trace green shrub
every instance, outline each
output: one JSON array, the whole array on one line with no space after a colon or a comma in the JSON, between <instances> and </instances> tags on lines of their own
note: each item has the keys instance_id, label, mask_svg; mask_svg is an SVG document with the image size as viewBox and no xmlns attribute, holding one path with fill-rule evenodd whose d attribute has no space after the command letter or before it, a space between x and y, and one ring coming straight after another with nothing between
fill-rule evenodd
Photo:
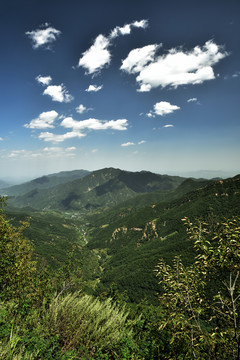
<instances>
[{"instance_id":1,"label":"green shrub","mask_svg":"<svg viewBox=\"0 0 240 360\"><path fill-rule=\"evenodd\" d=\"M73 349L78 349L83 355L86 351L90 354L94 354L98 350L105 349L105 351L109 351L122 341L125 337L132 338L132 330L127 327L127 318L128 314L124 309L122 310L113 305L110 298L102 302L92 296L75 293L57 297L51 304L48 312L49 320L49 327L53 333L58 334L64 350Z\"/></svg>"}]
</instances>

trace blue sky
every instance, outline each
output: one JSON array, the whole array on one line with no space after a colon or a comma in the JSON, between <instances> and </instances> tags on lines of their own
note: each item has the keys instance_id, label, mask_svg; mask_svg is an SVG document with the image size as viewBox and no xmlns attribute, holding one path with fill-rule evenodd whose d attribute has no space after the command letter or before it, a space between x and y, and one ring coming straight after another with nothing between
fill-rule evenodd
<instances>
[{"instance_id":1,"label":"blue sky","mask_svg":"<svg viewBox=\"0 0 240 360\"><path fill-rule=\"evenodd\" d=\"M212 0L127 1L93 0L88 2L76 0L22 0L2 0L0 6L1 50L0 120L0 178L25 176L34 177L64 170L83 169L93 170L110 166L133 171L148 170L155 172L183 174L202 170L221 171L234 175L240 172L240 132L239 111L240 77L240 1Z\"/></svg>"}]
</instances>

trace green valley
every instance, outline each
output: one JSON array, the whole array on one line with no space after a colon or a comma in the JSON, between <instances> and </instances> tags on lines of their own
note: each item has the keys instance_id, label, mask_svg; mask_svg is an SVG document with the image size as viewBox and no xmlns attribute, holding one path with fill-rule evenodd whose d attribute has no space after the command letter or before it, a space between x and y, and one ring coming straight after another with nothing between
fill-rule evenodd
<instances>
[{"instance_id":1,"label":"green valley","mask_svg":"<svg viewBox=\"0 0 240 360\"><path fill-rule=\"evenodd\" d=\"M159 295L164 296L164 287L158 279L176 258L180 257L183 270L195 267L197 252L194 231L199 234L199 226L193 227L191 235L187 234L192 225L186 228L186 217L193 224L208 224L203 233L199 238L216 233L221 234L221 225L240 214L240 175L227 179L207 180L154 174L149 172L134 173L111 168L107 168L89 173L81 171L56 175L49 178L49 185L36 185L45 183L45 177L34 180L27 184L16 186L4 210L8 226L15 231L25 220L30 223L20 231L33 247L32 260L34 264L31 269L34 277L37 270L41 275L35 284L45 289L42 295L40 290L38 300L28 298L28 290L24 290L23 303L38 308L45 300L51 304L46 315L51 317L46 320L51 326L50 332L54 338L56 355L50 354L49 348L42 345L41 358L59 358L84 359L170 359L170 335L172 330L165 324L162 331L158 330L167 315L164 301L159 304ZM71 333L66 333L60 342L55 337L61 326L67 332L66 324L52 323L53 316L61 322L67 311L70 317L63 321L73 322L72 313L74 307L88 319L92 316L81 299L88 303L90 308L98 308L107 330L110 313L118 312L120 318L122 335L118 335L120 340L115 342L115 348L104 345L96 339L104 339L97 333L95 338L73 340ZM62 309L60 314L52 315L54 301L59 301L58 310L65 304L67 310ZM20 340L22 354L30 354L27 343ZM11 318L8 305L2 304L2 314L8 313ZM161 258L163 272L159 274L158 265ZM25 331L18 330L19 337L27 336ZM7 335L5 319L3 314L2 323ZM188 339L183 341L186 354L192 351L185 349ZM124 337L132 340L131 344L123 341ZM71 344L64 348L61 341ZM29 313L30 308L24 308L23 312ZM115 336L113 329L108 336ZM164 355L157 357L160 350ZM14 237L21 233L16 230ZM27 328L33 329L28 322ZM237 245L240 240L236 237ZM55 182L59 178L61 183Z\"/></svg>"}]
</instances>

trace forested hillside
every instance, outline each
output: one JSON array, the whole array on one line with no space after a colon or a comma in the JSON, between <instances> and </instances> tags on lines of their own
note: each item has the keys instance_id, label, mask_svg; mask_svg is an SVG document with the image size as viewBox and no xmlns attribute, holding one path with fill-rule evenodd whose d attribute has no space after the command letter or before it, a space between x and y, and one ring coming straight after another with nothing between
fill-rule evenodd
<instances>
[{"instance_id":1,"label":"forested hillside","mask_svg":"<svg viewBox=\"0 0 240 360\"><path fill-rule=\"evenodd\" d=\"M32 182L29 192L23 194L10 199L9 202L11 205L19 207L30 206L36 209L69 210L75 210L83 212L94 211L104 208L113 206L123 201L134 197L139 194L152 192L158 190L172 190L182 183L184 179L176 176L160 175L149 172L129 172L118 169L110 168L94 171L89 175L82 178L66 182L62 185L55 186L47 189L41 189L36 186L31 190Z\"/></svg>"},{"instance_id":2,"label":"forested hillside","mask_svg":"<svg viewBox=\"0 0 240 360\"><path fill-rule=\"evenodd\" d=\"M65 184L66 188L79 185L82 192L92 186L92 203L104 195L108 202L108 206L97 207L94 211L92 206L83 211L72 205L64 209L51 210L52 198L48 196L44 200L46 209L39 211L38 206L19 208L5 205L1 198L2 208L0 215L0 248L2 256L0 262L0 359L162 359L230 359L239 360L239 334L240 280L239 276L240 212L240 176L224 180L199 180L167 177L150 173L127 173L114 169L106 169ZM119 199L113 202L114 194L119 194ZM50 191L59 192L59 185ZM122 194L131 194L131 198Z\"/></svg>"}]
</instances>

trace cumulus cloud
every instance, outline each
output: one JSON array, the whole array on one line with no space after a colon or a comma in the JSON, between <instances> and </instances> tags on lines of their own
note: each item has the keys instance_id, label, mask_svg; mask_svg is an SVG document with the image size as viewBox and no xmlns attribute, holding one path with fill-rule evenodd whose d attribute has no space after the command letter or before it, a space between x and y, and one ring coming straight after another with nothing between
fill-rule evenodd
<instances>
[{"instance_id":1,"label":"cumulus cloud","mask_svg":"<svg viewBox=\"0 0 240 360\"><path fill-rule=\"evenodd\" d=\"M40 133L39 138L39 139L43 140L47 142L49 141L55 143L62 142L69 139L76 138L81 138L87 135L82 133L81 133L78 131L73 131L63 134L55 134L48 132L44 132Z\"/></svg>"},{"instance_id":2,"label":"cumulus cloud","mask_svg":"<svg viewBox=\"0 0 240 360\"><path fill-rule=\"evenodd\" d=\"M65 127L66 128L71 128L77 131L86 129L91 130L105 130L109 129L123 131L123 130L127 130L128 122L126 119L122 119L106 121L96 119L92 118L86 120L78 121L75 120L71 117L67 117L61 122L61 126Z\"/></svg>"},{"instance_id":3,"label":"cumulus cloud","mask_svg":"<svg viewBox=\"0 0 240 360\"><path fill-rule=\"evenodd\" d=\"M163 116L171 113L179 109L180 109L180 107L176 105L173 105L168 102L164 101L163 101L156 103L154 106L154 110L152 110L146 115L149 117L155 117L155 115L158 115Z\"/></svg>"},{"instance_id":4,"label":"cumulus cloud","mask_svg":"<svg viewBox=\"0 0 240 360\"><path fill-rule=\"evenodd\" d=\"M181 85L196 84L200 84L207 80L210 80L215 78L213 67L216 64L222 59L229 55L223 48L212 41L207 41L202 47L198 46L195 47L191 50L185 51L181 48L175 48L171 49L165 54L161 55L157 55L157 52L160 46L154 45L132 50L127 57L127 58L122 61L121 69L129 73L138 73L136 80L140 87L137 91L146 92L152 89L160 86L164 88L168 86L171 87L176 88ZM146 57L144 57L144 53L146 53Z\"/></svg>"},{"instance_id":5,"label":"cumulus cloud","mask_svg":"<svg viewBox=\"0 0 240 360\"><path fill-rule=\"evenodd\" d=\"M100 91L103 87L103 85L98 86L96 85L88 85L90 86L86 89L84 90L87 92L96 92Z\"/></svg>"},{"instance_id":6,"label":"cumulus cloud","mask_svg":"<svg viewBox=\"0 0 240 360\"><path fill-rule=\"evenodd\" d=\"M32 120L31 120L29 124L25 124L24 127L32 129L37 129L54 128L54 125L53 125L56 120L58 116L58 114L55 110L51 110L53 111L43 112L36 118Z\"/></svg>"},{"instance_id":7,"label":"cumulus cloud","mask_svg":"<svg viewBox=\"0 0 240 360\"><path fill-rule=\"evenodd\" d=\"M141 48L134 49L129 53L127 59L123 60L120 69L125 71L129 73L137 73L142 71L146 65L154 61L156 51L161 45L154 44L152 45L148 45Z\"/></svg>"},{"instance_id":8,"label":"cumulus cloud","mask_svg":"<svg viewBox=\"0 0 240 360\"><path fill-rule=\"evenodd\" d=\"M87 108L82 104L81 104L77 107L76 108L76 112L80 113L81 114L85 112L86 110L87 112Z\"/></svg>"},{"instance_id":9,"label":"cumulus cloud","mask_svg":"<svg viewBox=\"0 0 240 360\"><path fill-rule=\"evenodd\" d=\"M89 49L84 52L79 60L78 67L82 67L86 70L86 74L95 74L101 71L101 69L110 64L111 60L111 54L109 48L112 44L113 39L119 36L124 35L130 34L133 27L141 28L145 28L149 23L145 20L137 21L127 24L122 27L116 26L111 32L109 36L105 36L101 34L97 36L92 45Z\"/></svg>"},{"instance_id":10,"label":"cumulus cloud","mask_svg":"<svg viewBox=\"0 0 240 360\"><path fill-rule=\"evenodd\" d=\"M193 97L195 98L190 98L186 101L189 102L196 102L197 100L197 98Z\"/></svg>"},{"instance_id":11,"label":"cumulus cloud","mask_svg":"<svg viewBox=\"0 0 240 360\"><path fill-rule=\"evenodd\" d=\"M100 70L105 66L109 64L110 64L111 56L110 52L108 49L110 42L108 38L101 34L95 39L95 40L92 46L82 54L82 56L79 60L78 66L80 67L80 66L86 69L87 70L86 74L92 74L99 71Z\"/></svg>"},{"instance_id":12,"label":"cumulus cloud","mask_svg":"<svg viewBox=\"0 0 240 360\"><path fill-rule=\"evenodd\" d=\"M121 144L122 147L134 146L136 144L132 142L129 142Z\"/></svg>"},{"instance_id":13,"label":"cumulus cloud","mask_svg":"<svg viewBox=\"0 0 240 360\"><path fill-rule=\"evenodd\" d=\"M52 80L51 76L44 76L38 75L36 78L37 81L41 84L46 86L50 84Z\"/></svg>"},{"instance_id":14,"label":"cumulus cloud","mask_svg":"<svg viewBox=\"0 0 240 360\"><path fill-rule=\"evenodd\" d=\"M64 85L60 84L62 85L50 85L44 90L43 95L48 95L53 99L51 100L59 102L63 102L67 103L70 102L74 99L72 95L69 94L69 93L64 86Z\"/></svg>"},{"instance_id":15,"label":"cumulus cloud","mask_svg":"<svg viewBox=\"0 0 240 360\"><path fill-rule=\"evenodd\" d=\"M26 32L25 34L32 40L33 48L36 49L40 47L43 47L48 49L49 47L45 46L55 41L57 38L61 33L62 32L54 28L47 23L43 24L45 25L41 25L40 29L38 29L31 31Z\"/></svg>"}]
</instances>

